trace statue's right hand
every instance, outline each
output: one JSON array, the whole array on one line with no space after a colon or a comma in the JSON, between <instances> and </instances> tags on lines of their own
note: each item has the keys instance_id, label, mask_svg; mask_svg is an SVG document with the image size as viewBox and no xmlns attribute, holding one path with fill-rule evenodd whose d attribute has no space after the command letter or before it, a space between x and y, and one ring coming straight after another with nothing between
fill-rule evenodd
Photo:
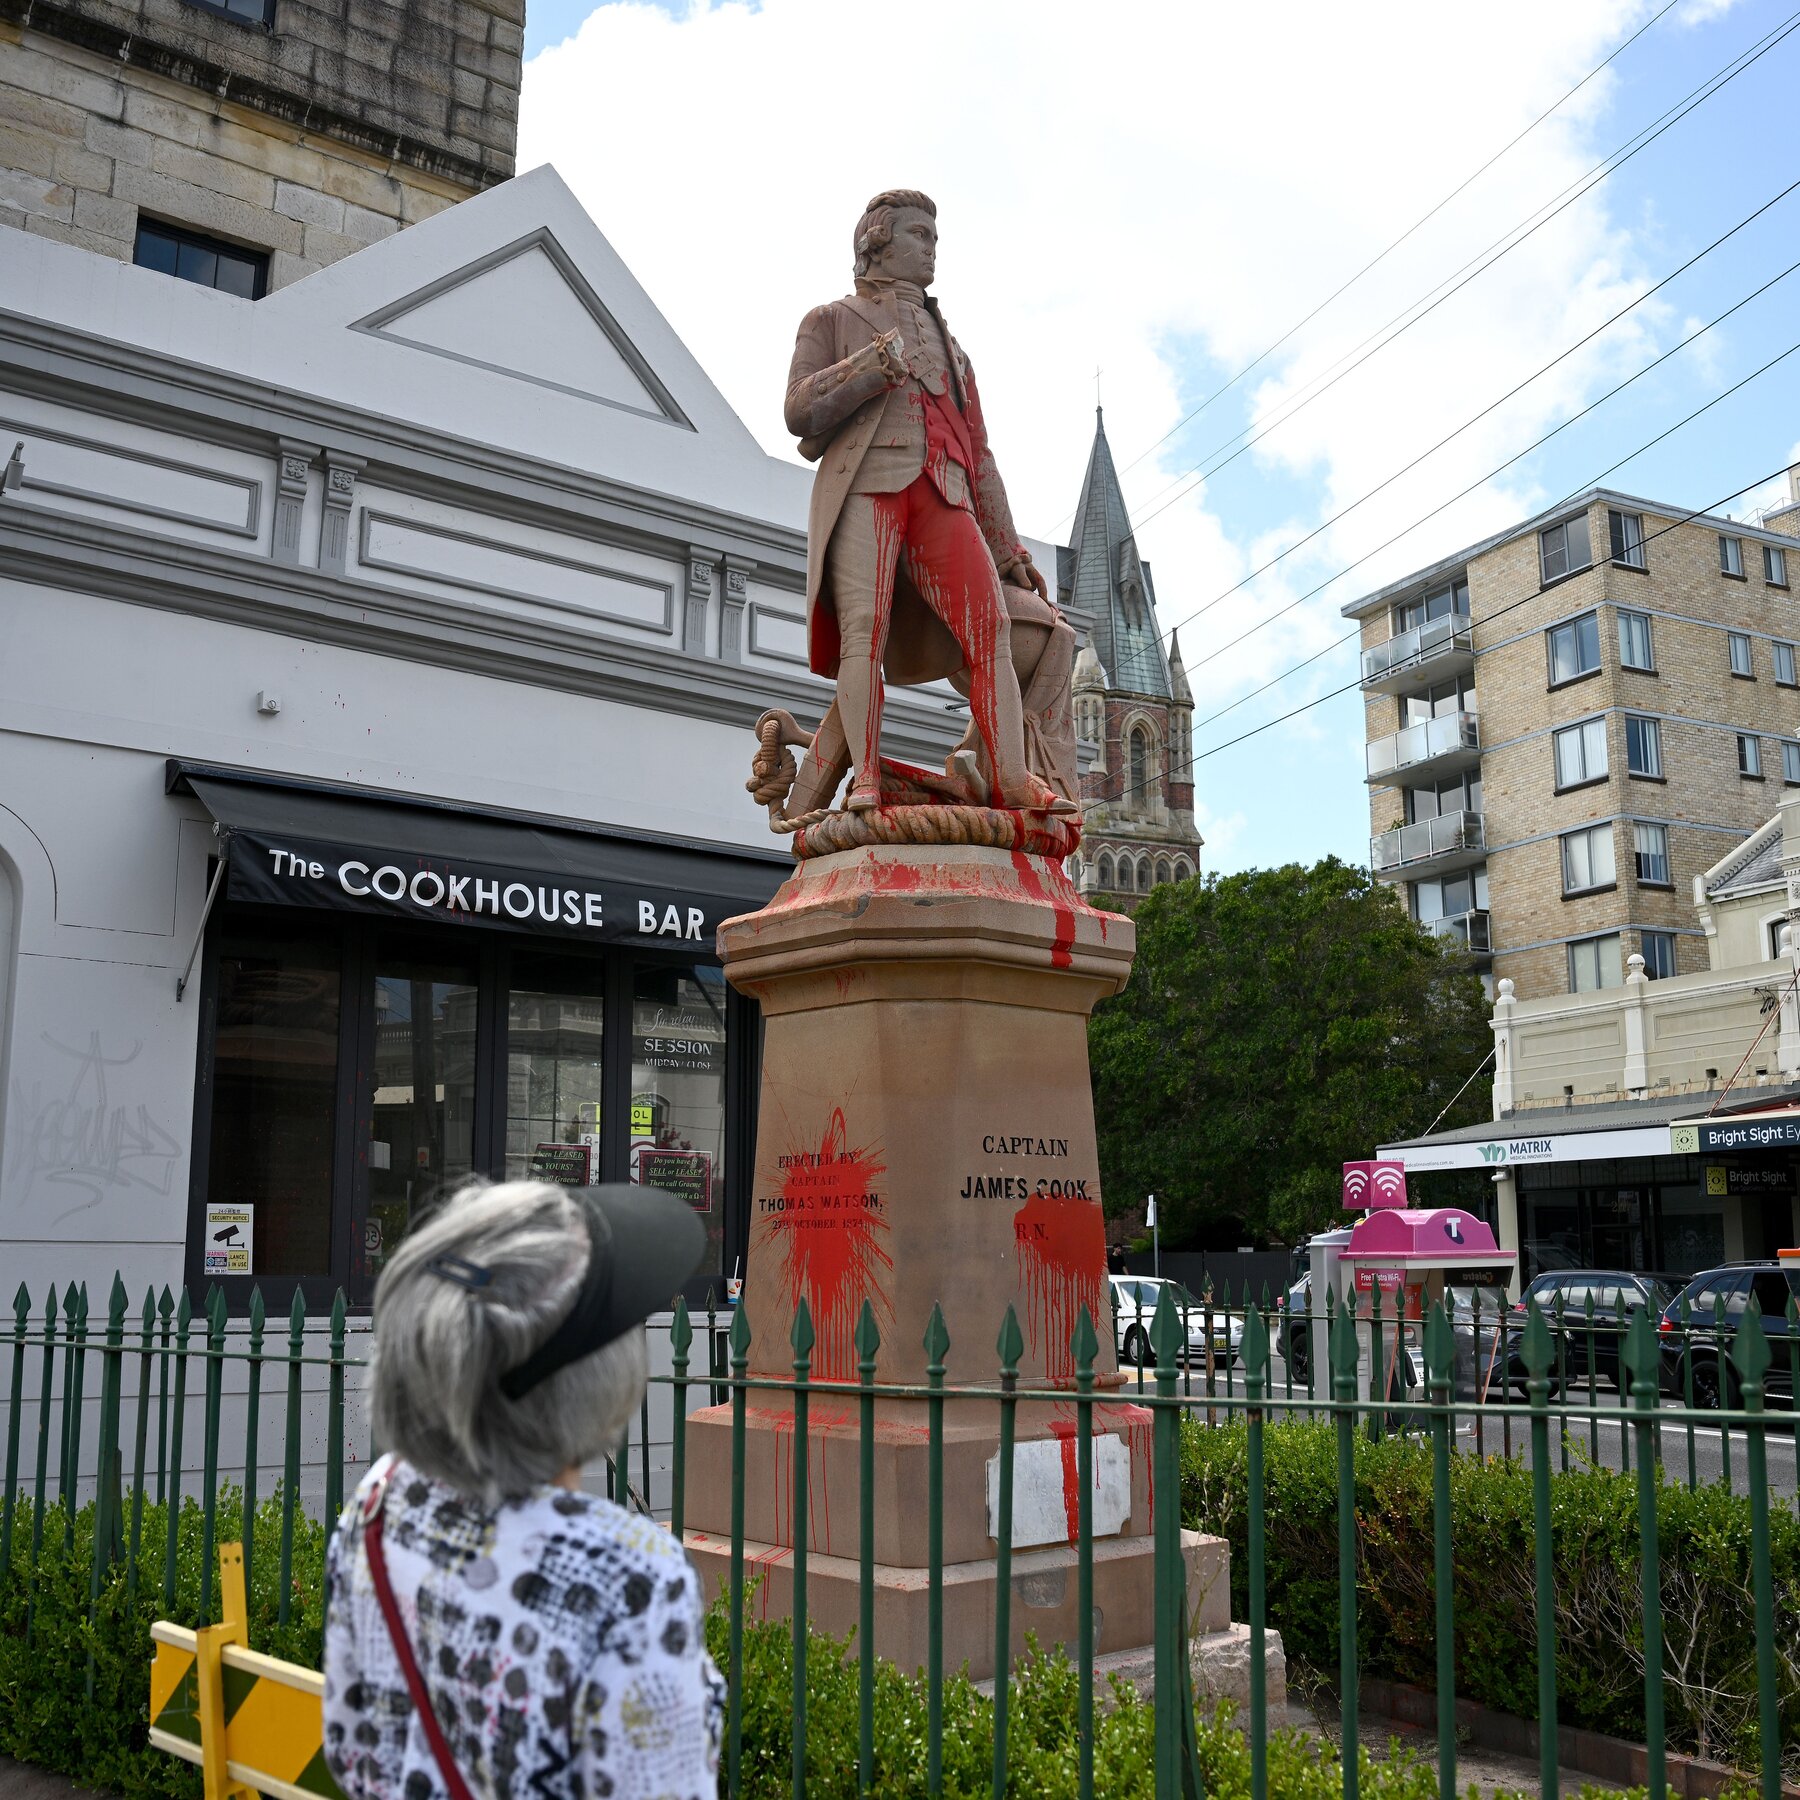
<instances>
[{"instance_id":1,"label":"statue's right hand","mask_svg":"<svg viewBox=\"0 0 1800 1800\"><path fill-rule=\"evenodd\" d=\"M851 359L860 372L879 373L889 387L900 385L908 376L899 331L895 329L885 333L857 351Z\"/></svg>"}]
</instances>

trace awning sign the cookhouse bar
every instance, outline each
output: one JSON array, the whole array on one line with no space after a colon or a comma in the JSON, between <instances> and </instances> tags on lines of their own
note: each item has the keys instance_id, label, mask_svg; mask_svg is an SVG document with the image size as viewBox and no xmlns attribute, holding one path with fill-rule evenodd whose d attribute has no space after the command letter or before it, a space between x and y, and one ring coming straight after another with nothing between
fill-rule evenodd
<instances>
[{"instance_id":1,"label":"awning sign the cookhouse bar","mask_svg":"<svg viewBox=\"0 0 1800 1800\"><path fill-rule=\"evenodd\" d=\"M631 943L711 950L717 928L727 918L762 906L780 883L782 868L768 861L645 839L610 838L511 816L404 805L343 792L264 786L177 764L169 776L203 801L218 821L226 862L225 891L230 900L383 916L415 923L443 923L604 943Z\"/></svg>"},{"instance_id":2,"label":"awning sign the cookhouse bar","mask_svg":"<svg viewBox=\"0 0 1800 1800\"><path fill-rule=\"evenodd\" d=\"M539 871L393 853L378 845L344 845L269 838L241 829L231 834L227 891L231 899L491 926L515 932L537 932L604 942L648 938L709 945L724 914L685 895L615 883L586 883Z\"/></svg>"}]
</instances>

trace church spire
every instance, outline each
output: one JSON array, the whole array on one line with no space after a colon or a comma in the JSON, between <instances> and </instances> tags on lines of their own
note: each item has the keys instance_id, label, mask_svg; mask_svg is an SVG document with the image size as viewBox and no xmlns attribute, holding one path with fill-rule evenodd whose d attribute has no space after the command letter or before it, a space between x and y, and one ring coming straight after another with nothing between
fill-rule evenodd
<instances>
[{"instance_id":1,"label":"church spire","mask_svg":"<svg viewBox=\"0 0 1800 1800\"><path fill-rule=\"evenodd\" d=\"M1170 672L1160 644L1149 568L1140 558L1104 427L1103 408L1097 405L1095 435L1076 513L1068 559L1074 607L1094 618L1093 641L1097 655L1118 689L1164 699L1170 698Z\"/></svg>"}]
</instances>

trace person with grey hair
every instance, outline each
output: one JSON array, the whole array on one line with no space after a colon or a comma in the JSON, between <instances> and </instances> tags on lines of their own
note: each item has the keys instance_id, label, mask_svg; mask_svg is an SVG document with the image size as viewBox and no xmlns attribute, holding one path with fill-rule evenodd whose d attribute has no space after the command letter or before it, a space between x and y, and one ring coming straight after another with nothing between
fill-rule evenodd
<instances>
[{"instance_id":1,"label":"person with grey hair","mask_svg":"<svg viewBox=\"0 0 1800 1800\"><path fill-rule=\"evenodd\" d=\"M678 1543L652 1519L580 1490L580 1469L616 1444L646 1392L645 1320L695 1271L705 1244L698 1218L678 1200L638 1186L568 1189L534 1181L465 1188L411 1233L392 1256L375 1290L372 1395L377 1440L392 1448L360 1483L328 1546L324 1713L326 1765L349 1800L712 1800L716 1787L725 1688L704 1644L701 1584Z\"/></svg>"}]
</instances>

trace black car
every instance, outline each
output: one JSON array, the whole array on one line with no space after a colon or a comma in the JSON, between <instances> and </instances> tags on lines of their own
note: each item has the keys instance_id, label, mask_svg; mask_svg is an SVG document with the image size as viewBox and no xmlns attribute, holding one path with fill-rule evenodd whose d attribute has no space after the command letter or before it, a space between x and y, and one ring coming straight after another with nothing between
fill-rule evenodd
<instances>
[{"instance_id":1,"label":"black car","mask_svg":"<svg viewBox=\"0 0 1800 1800\"><path fill-rule=\"evenodd\" d=\"M1697 1275L1663 1308L1659 1328L1662 1350L1663 1391L1683 1401L1691 1391L1695 1408L1738 1407L1742 1398L1735 1365L1730 1360L1731 1345L1752 1297L1757 1301L1773 1355L1765 1380L1768 1400L1794 1405L1789 1302L1800 1298L1800 1266L1771 1263L1747 1263L1710 1270ZM1719 1302L1723 1302L1723 1334L1719 1328Z\"/></svg>"},{"instance_id":2,"label":"black car","mask_svg":"<svg viewBox=\"0 0 1800 1800\"><path fill-rule=\"evenodd\" d=\"M1522 1387L1530 1377L1523 1358L1523 1337L1528 1308L1535 1301L1551 1331L1556 1354L1551 1366L1552 1393L1556 1391L1565 1372L1571 1386L1592 1376L1620 1386L1620 1359L1623 1337L1634 1312L1644 1310L1659 1318L1674 1297L1669 1286L1655 1277L1625 1270L1566 1269L1541 1273L1523 1291L1513 1307L1507 1346L1507 1385ZM1592 1303L1592 1331L1589 1327L1589 1299Z\"/></svg>"}]
</instances>

